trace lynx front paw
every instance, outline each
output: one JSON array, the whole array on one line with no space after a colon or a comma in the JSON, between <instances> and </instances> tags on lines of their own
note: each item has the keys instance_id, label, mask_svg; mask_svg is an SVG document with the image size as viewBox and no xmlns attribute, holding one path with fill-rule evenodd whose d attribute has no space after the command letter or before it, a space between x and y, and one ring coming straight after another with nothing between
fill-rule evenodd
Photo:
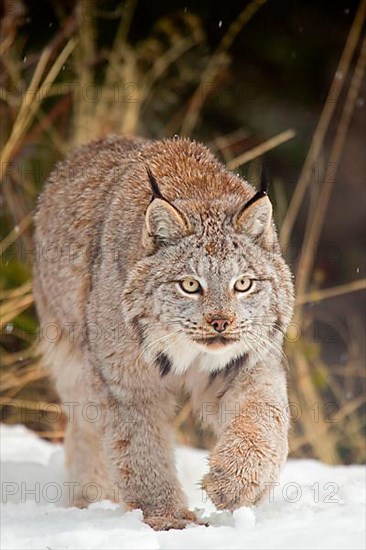
<instances>
[{"instance_id":1,"label":"lynx front paw","mask_svg":"<svg viewBox=\"0 0 366 550\"><path fill-rule=\"evenodd\" d=\"M221 468L211 468L210 472L204 476L202 483L202 487L206 492L218 510L234 510L242 506L251 506L260 500L266 492L267 486L252 480L243 478L238 478L236 474L224 472Z\"/></svg>"},{"instance_id":2,"label":"lynx front paw","mask_svg":"<svg viewBox=\"0 0 366 550\"><path fill-rule=\"evenodd\" d=\"M287 454L287 445L280 441L278 447L274 450L264 442L260 441L256 444L242 444L238 446L220 446L211 456L209 473L205 475L202 481L202 487L219 510L234 510L242 506L252 506L263 498L268 491L271 483L277 481L280 470Z\"/></svg>"},{"instance_id":3,"label":"lynx front paw","mask_svg":"<svg viewBox=\"0 0 366 550\"><path fill-rule=\"evenodd\" d=\"M156 531L164 530L177 529L183 529L190 524L194 523L200 525L207 525L207 524L197 519L194 513L189 510L182 510L181 512L173 515L170 512L165 515L159 514L155 515L145 514L144 519L145 523L146 523Z\"/></svg>"}]
</instances>

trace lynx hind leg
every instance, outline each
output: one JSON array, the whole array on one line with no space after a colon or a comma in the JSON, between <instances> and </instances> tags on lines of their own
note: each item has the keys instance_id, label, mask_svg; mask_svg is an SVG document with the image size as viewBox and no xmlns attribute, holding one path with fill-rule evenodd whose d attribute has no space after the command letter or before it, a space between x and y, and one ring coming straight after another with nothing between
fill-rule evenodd
<instances>
[{"instance_id":1,"label":"lynx hind leg","mask_svg":"<svg viewBox=\"0 0 366 550\"><path fill-rule=\"evenodd\" d=\"M97 404L89 402L87 396L83 379L82 355L79 349L62 337L57 343L43 341L40 346L46 366L50 368L51 374L61 401L61 405L67 420L64 442L66 471L69 490L65 492L65 504L83 508L96 501L104 499L115 500L112 484L108 483L107 470L101 447L102 432L100 411Z\"/></svg>"},{"instance_id":2,"label":"lynx hind leg","mask_svg":"<svg viewBox=\"0 0 366 550\"><path fill-rule=\"evenodd\" d=\"M101 449L101 434L99 434L97 429L90 428L89 423L82 418L81 415L75 415L73 422L69 421L65 435L65 457L67 473L67 481L70 487L65 504L84 508L97 501L106 499L114 501L117 501L116 491L113 490L113 483L108 481L108 476L104 458Z\"/></svg>"}]
</instances>

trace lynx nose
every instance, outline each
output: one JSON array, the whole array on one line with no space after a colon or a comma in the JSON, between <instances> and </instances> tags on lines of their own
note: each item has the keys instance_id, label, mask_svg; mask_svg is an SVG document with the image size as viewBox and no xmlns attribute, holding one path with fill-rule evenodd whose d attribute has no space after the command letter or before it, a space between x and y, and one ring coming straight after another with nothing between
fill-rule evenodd
<instances>
[{"instance_id":1,"label":"lynx nose","mask_svg":"<svg viewBox=\"0 0 366 550\"><path fill-rule=\"evenodd\" d=\"M214 319L210 321L210 324L216 332L220 333L224 332L231 322L229 319Z\"/></svg>"}]
</instances>

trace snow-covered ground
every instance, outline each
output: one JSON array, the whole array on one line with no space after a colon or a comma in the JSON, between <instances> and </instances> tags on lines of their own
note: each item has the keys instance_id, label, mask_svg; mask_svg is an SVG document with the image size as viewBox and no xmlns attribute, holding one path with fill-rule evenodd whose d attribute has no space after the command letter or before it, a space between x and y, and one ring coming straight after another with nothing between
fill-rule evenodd
<instances>
[{"instance_id":1,"label":"snow-covered ground","mask_svg":"<svg viewBox=\"0 0 366 550\"><path fill-rule=\"evenodd\" d=\"M23 427L1 426L1 480L2 484L1 549L110 549L180 549L187 548L204 549L365 549L365 469L361 466L327 466L314 460L292 460L287 463L279 486L274 487L271 495L264 504L257 508L243 508L232 514L215 512L214 508L196 484L206 470L206 452L188 448L178 448L177 455L179 474L192 508L200 509L211 526L191 526L181 531L156 532L142 522L140 511L124 512L116 505L105 501L92 504L85 510L64 507L63 501L67 500L70 489L64 476L62 446L53 445L39 439Z\"/></svg>"}]
</instances>

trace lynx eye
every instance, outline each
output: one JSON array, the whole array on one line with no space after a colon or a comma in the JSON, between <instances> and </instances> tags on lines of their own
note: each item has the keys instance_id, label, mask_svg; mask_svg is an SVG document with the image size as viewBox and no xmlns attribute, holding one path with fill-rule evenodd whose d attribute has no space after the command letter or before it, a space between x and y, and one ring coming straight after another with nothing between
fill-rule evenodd
<instances>
[{"instance_id":1,"label":"lynx eye","mask_svg":"<svg viewBox=\"0 0 366 550\"><path fill-rule=\"evenodd\" d=\"M252 288L253 282L249 277L241 277L235 282L234 286L234 290L238 291L239 292L247 292Z\"/></svg>"},{"instance_id":2,"label":"lynx eye","mask_svg":"<svg viewBox=\"0 0 366 550\"><path fill-rule=\"evenodd\" d=\"M180 288L185 292L189 294L194 294L199 292L203 289L202 288L199 282L192 278L188 277L179 282Z\"/></svg>"}]
</instances>

